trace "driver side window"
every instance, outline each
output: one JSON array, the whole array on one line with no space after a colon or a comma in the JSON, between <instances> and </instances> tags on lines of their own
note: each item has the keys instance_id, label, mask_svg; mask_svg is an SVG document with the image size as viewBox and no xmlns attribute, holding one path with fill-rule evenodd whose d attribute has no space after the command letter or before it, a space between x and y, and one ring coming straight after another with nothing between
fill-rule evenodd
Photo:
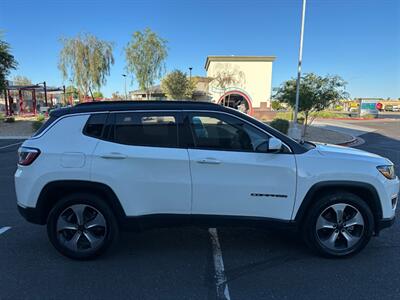
<instances>
[{"instance_id":1,"label":"driver side window","mask_svg":"<svg viewBox=\"0 0 400 300\"><path fill-rule=\"evenodd\" d=\"M216 114L193 114L190 118L190 123L192 134L194 138L194 144L195 148L200 149L234 151L256 152L257 147L268 139L268 135L238 118L232 117L228 115L215 113Z\"/></svg>"}]
</instances>

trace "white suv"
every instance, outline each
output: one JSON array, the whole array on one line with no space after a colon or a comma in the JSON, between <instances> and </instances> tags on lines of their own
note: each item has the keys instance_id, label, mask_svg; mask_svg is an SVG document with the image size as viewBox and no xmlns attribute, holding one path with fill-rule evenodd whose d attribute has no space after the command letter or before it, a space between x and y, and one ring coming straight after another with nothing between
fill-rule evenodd
<instances>
[{"instance_id":1,"label":"white suv","mask_svg":"<svg viewBox=\"0 0 400 300\"><path fill-rule=\"evenodd\" d=\"M16 191L20 213L30 222L47 225L49 239L58 251L71 258L84 259L99 255L116 239L119 230L182 225L217 226L238 224L262 227L273 224L294 228L302 232L308 245L323 255L341 257L356 253L366 245L372 235L393 224L399 189L399 180L394 171L393 162L377 155L350 148L322 144L298 143L268 126L240 112L214 104L182 101L153 101L149 102L136 102L90 103L53 111L49 120L34 136L24 142L19 151L19 162L15 177Z\"/></svg>"}]
</instances>

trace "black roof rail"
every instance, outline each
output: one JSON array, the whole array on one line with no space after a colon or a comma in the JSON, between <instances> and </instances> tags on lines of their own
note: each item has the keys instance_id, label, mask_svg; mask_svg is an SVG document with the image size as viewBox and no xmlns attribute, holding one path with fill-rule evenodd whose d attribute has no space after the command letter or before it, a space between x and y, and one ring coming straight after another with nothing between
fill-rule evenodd
<instances>
[{"instance_id":1,"label":"black roof rail","mask_svg":"<svg viewBox=\"0 0 400 300\"><path fill-rule=\"evenodd\" d=\"M203 100L196 101L192 100L118 100L116 101L109 100L105 101L93 101L80 103L74 106L79 107L85 106L100 105L127 105L131 104L142 105L151 105L158 104L167 105L169 104L174 105L178 104L207 105L217 105L217 104Z\"/></svg>"}]
</instances>

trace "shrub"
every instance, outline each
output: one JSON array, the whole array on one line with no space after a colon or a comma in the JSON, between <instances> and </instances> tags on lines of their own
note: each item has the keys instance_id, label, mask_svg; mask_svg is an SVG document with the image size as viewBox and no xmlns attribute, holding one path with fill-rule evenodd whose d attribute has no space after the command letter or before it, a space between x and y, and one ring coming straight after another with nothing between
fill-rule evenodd
<instances>
[{"instance_id":1,"label":"shrub","mask_svg":"<svg viewBox=\"0 0 400 300\"><path fill-rule=\"evenodd\" d=\"M276 118L269 124L270 126L285 134L287 134L289 127L289 121L285 119Z\"/></svg>"},{"instance_id":2,"label":"shrub","mask_svg":"<svg viewBox=\"0 0 400 300\"><path fill-rule=\"evenodd\" d=\"M5 115L4 114L0 114L0 121L4 121L5 117Z\"/></svg>"},{"instance_id":3,"label":"shrub","mask_svg":"<svg viewBox=\"0 0 400 300\"><path fill-rule=\"evenodd\" d=\"M45 120L45 116L43 114L39 114L36 118L36 121L41 122L43 122Z\"/></svg>"},{"instance_id":4,"label":"shrub","mask_svg":"<svg viewBox=\"0 0 400 300\"><path fill-rule=\"evenodd\" d=\"M271 104L272 109L275 111L279 110L280 108L281 110L281 104L277 101L272 101Z\"/></svg>"},{"instance_id":5,"label":"shrub","mask_svg":"<svg viewBox=\"0 0 400 300\"><path fill-rule=\"evenodd\" d=\"M6 117L4 120L4 122L8 123L12 123L15 122L15 118L13 117Z\"/></svg>"}]
</instances>

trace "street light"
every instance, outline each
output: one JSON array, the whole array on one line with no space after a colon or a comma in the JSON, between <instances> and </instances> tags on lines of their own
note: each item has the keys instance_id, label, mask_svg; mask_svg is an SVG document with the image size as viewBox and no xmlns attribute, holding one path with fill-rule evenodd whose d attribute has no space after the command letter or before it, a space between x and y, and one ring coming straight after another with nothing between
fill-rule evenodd
<instances>
[{"instance_id":1,"label":"street light","mask_svg":"<svg viewBox=\"0 0 400 300\"><path fill-rule=\"evenodd\" d=\"M43 85L44 95L45 100L45 104L46 108L48 106L47 93L47 88L46 81L42 82L41 82L35 85Z\"/></svg>"},{"instance_id":2,"label":"street light","mask_svg":"<svg viewBox=\"0 0 400 300\"><path fill-rule=\"evenodd\" d=\"M127 75L126 74L122 74L122 75L124 78L124 84L125 96L125 100L128 100L127 97L128 99L127 94L127 83L126 85Z\"/></svg>"},{"instance_id":3,"label":"street light","mask_svg":"<svg viewBox=\"0 0 400 300\"><path fill-rule=\"evenodd\" d=\"M301 136L300 130L298 126L298 111L299 103L300 81L301 77L302 55L303 46L304 26L305 20L306 4L306 0L303 0L302 5L301 29L300 34L300 44L299 49L298 68L297 72L296 91L296 97L293 123L289 131L289 135L293 138L299 140L300 140Z\"/></svg>"},{"instance_id":4,"label":"street light","mask_svg":"<svg viewBox=\"0 0 400 300\"><path fill-rule=\"evenodd\" d=\"M189 68L189 76L191 81L192 73L192 69L194 68L190 67Z\"/></svg>"}]
</instances>

